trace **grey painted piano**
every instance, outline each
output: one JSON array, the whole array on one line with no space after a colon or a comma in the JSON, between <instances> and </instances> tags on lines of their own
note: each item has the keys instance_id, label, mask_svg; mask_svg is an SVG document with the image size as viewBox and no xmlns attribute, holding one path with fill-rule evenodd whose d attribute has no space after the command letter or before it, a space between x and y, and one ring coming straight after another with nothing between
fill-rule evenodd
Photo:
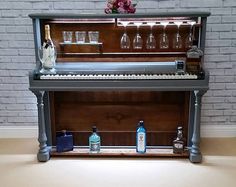
<instances>
[{"instance_id":1,"label":"grey painted piano","mask_svg":"<svg viewBox=\"0 0 236 187\"><path fill-rule=\"evenodd\" d=\"M174 50L171 48L168 50L161 50L157 49L150 52L146 48L142 51L130 50L120 50L118 45L110 48L105 42L103 47L98 46L98 50L90 46L90 51L83 50L81 46L71 52L61 44L59 33L69 24L71 29L81 24L82 29L86 29L86 25L96 25L100 29L99 25L108 23L114 26L108 28L108 32L117 28L119 33L111 36L119 38L113 42L117 42L120 38L120 35L123 31L120 22L128 20L131 24L131 29L130 34L132 37L135 30L132 26L134 21L143 22L145 29L145 24L149 21L156 22L156 33L160 36L162 31L161 22L168 20L170 33L168 37L172 37L171 33L175 28L174 21L182 21L183 25L182 36L186 37L184 32L188 32L189 20L197 22L194 35L197 40L199 48L204 52L205 43L206 23L209 12L162 12L150 14L131 14L127 15L121 14L102 15L90 14L33 14L29 15L33 21L35 49L37 55L39 47L42 45L42 39L44 35L42 29L45 24L51 24L52 38L58 50L58 58L56 66L57 74L41 74L39 71L41 67L40 60L36 54L36 68L29 74L29 89L37 96L39 137L38 138L39 144L38 161L45 161L49 160L53 145L52 140L52 134L50 104L50 92L58 92L62 91L77 92L91 91L89 92L106 91L127 91L138 92L142 91L163 92L190 92L189 105L187 148L188 148L190 161L194 163L201 162L202 158L199 146L200 144L200 127L201 99L204 94L209 88L209 74L201 64L201 71L202 77L199 72L189 73L185 69L188 65L188 61L186 57L186 49ZM106 40L107 33L100 30L101 35L101 39ZM184 63L184 67L177 68L179 61ZM202 57L200 63L203 64L204 58ZM148 30L142 32L143 36Z\"/></svg>"}]
</instances>

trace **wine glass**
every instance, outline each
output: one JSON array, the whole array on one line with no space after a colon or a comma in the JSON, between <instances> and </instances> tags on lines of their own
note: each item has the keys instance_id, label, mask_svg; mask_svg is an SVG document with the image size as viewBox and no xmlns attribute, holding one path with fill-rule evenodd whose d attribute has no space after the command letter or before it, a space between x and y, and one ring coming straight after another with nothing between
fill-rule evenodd
<instances>
[{"instance_id":1,"label":"wine glass","mask_svg":"<svg viewBox=\"0 0 236 187\"><path fill-rule=\"evenodd\" d=\"M137 32L133 40L133 48L136 49L142 49L143 44L143 40L140 34L139 33L139 27L143 24L140 22L134 22L134 26L135 24L137 28Z\"/></svg>"},{"instance_id":2,"label":"wine glass","mask_svg":"<svg viewBox=\"0 0 236 187\"><path fill-rule=\"evenodd\" d=\"M162 35L160 39L160 48L163 49L168 49L169 47L169 42L166 32L166 27L168 24L168 22L162 22L159 24L163 25L163 31Z\"/></svg>"},{"instance_id":3,"label":"wine glass","mask_svg":"<svg viewBox=\"0 0 236 187\"><path fill-rule=\"evenodd\" d=\"M150 22L146 23L150 26L150 33L147 38L146 43L146 48L149 49L155 49L156 47L156 40L153 34L152 29L155 24L155 22Z\"/></svg>"},{"instance_id":4,"label":"wine glass","mask_svg":"<svg viewBox=\"0 0 236 187\"><path fill-rule=\"evenodd\" d=\"M173 44L173 48L177 49L181 49L182 47L182 39L180 33L179 35L179 31L180 25L183 23L178 21L177 22L173 22L177 25L177 31L174 37Z\"/></svg>"},{"instance_id":5,"label":"wine glass","mask_svg":"<svg viewBox=\"0 0 236 187\"><path fill-rule=\"evenodd\" d=\"M120 48L123 49L129 49L130 47L130 39L127 33L126 26L130 23L127 21L122 21L121 23L124 27L124 32L121 38L120 43Z\"/></svg>"},{"instance_id":6,"label":"wine glass","mask_svg":"<svg viewBox=\"0 0 236 187\"><path fill-rule=\"evenodd\" d=\"M190 28L189 33L186 39L185 44L185 48L188 49L192 47L193 43L193 38L194 40L193 35L193 31L192 33L193 25L197 22L193 21L189 21L191 22L187 22L190 24Z\"/></svg>"},{"instance_id":7,"label":"wine glass","mask_svg":"<svg viewBox=\"0 0 236 187\"><path fill-rule=\"evenodd\" d=\"M49 45L46 49L44 46L38 48L38 59L39 59L41 63L41 67L42 67L40 71L40 73L45 74L55 74L56 72L55 66L56 56L56 51L55 47L50 47Z\"/></svg>"}]
</instances>

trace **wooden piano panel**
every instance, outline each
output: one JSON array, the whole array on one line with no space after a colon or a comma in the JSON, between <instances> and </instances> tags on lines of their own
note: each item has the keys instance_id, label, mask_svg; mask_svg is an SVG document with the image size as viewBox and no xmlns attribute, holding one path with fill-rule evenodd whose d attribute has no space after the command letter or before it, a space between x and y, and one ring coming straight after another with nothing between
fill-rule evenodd
<instances>
[{"instance_id":1,"label":"wooden piano panel","mask_svg":"<svg viewBox=\"0 0 236 187\"><path fill-rule=\"evenodd\" d=\"M190 25L182 25L180 28L180 34L182 38L183 44L183 49L173 49L173 38L177 31L177 26L172 24L167 26L166 31L169 41L169 49L160 49L159 45L159 41L163 31L163 27L159 25L153 27L153 33L157 42L157 48L152 50L146 49L145 43L150 32L150 26L140 26L139 32L142 37L143 41L143 49L139 50L133 49L132 44L133 39L136 33L136 27L127 27L127 32L129 36L131 41L131 45L130 49L120 49L120 40L125 28L118 26L114 23L95 23L91 24L81 23L65 23L67 24L60 23L56 23L48 21L44 21L41 27L44 28L44 24L50 24L51 32L51 36L53 41L56 46L58 54L58 58L57 61L60 62L65 60L65 58L69 58L69 61L78 61L82 60L87 55L79 55L86 53L100 53L97 46L93 46L69 45L62 46L59 43L63 42L62 31L73 31L73 42L75 42L75 31L99 31L100 35L99 42L103 42L103 48L102 52L98 57L104 56L103 52L104 53L127 53L153 52L171 52L169 53L178 52L186 52L187 50L185 47L185 41L189 33ZM195 26L194 33L195 37L193 38L198 41L199 25ZM42 38L44 38L44 32L42 32ZM177 55L170 54L168 56L175 56ZM66 55L66 53L71 53L70 55ZM114 57L114 54L110 56L110 57ZM87 43L88 41L88 35L87 37Z\"/></svg>"},{"instance_id":2,"label":"wooden piano panel","mask_svg":"<svg viewBox=\"0 0 236 187\"><path fill-rule=\"evenodd\" d=\"M73 132L76 145L88 145L88 138L91 133L91 128L95 123L102 138L102 145L117 146L135 145L135 131L139 120L144 120L147 131L147 145L171 145L173 139L176 135L177 126L180 124L184 127L185 137L187 137L188 127L188 112L189 94L186 92L124 92L115 91L111 92L56 92L50 94L51 100L53 123L53 143L55 146L55 133L64 129Z\"/></svg>"}]
</instances>

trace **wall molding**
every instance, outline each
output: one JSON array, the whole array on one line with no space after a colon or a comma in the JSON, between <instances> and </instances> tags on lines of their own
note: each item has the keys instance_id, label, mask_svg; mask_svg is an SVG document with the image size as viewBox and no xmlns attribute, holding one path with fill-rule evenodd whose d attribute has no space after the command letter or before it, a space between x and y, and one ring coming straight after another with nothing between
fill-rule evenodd
<instances>
[{"instance_id":1,"label":"wall molding","mask_svg":"<svg viewBox=\"0 0 236 187\"><path fill-rule=\"evenodd\" d=\"M0 138L37 138L38 136L38 127L36 126L11 126L7 127L3 126L0 126ZM236 137L236 125L204 125L202 126L201 127L201 137Z\"/></svg>"}]
</instances>

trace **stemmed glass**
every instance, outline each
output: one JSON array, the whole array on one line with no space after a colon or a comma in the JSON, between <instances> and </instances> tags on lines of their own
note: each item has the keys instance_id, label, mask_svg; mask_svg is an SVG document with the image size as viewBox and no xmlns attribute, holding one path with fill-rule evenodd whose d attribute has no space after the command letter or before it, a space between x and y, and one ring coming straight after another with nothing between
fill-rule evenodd
<instances>
[{"instance_id":1,"label":"stemmed glass","mask_svg":"<svg viewBox=\"0 0 236 187\"><path fill-rule=\"evenodd\" d=\"M190 21L192 22L187 22L190 24L190 28L189 33L186 39L185 44L185 48L188 49L192 47L193 43L193 38L194 40L193 35L193 31L192 33L193 25L197 22L193 21Z\"/></svg>"},{"instance_id":2,"label":"stemmed glass","mask_svg":"<svg viewBox=\"0 0 236 187\"><path fill-rule=\"evenodd\" d=\"M143 40L140 34L139 33L139 27L143 24L140 22L134 22L134 26L135 24L137 28L137 32L133 40L133 48L136 49L142 49L143 44Z\"/></svg>"},{"instance_id":3,"label":"stemmed glass","mask_svg":"<svg viewBox=\"0 0 236 187\"><path fill-rule=\"evenodd\" d=\"M166 32L166 27L168 24L168 22L162 22L159 24L163 25L163 31L162 35L160 39L160 49L168 49L169 47L169 42Z\"/></svg>"},{"instance_id":4,"label":"stemmed glass","mask_svg":"<svg viewBox=\"0 0 236 187\"><path fill-rule=\"evenodd\" d=\"M178 21L174 23L177 25L177 31L174 38L173 43L173 48L178 49L182 48L182 39L179 33L179 29L181 24L183 23Z\"/></svg>"},{"instance_id":5,"label":"stemmed glass","mask_svg":"<svg viewBox=\"0 0 236 187\"><path fill-rule=\"evenodd\" d=\"M146 48L149 49L155 49L156 47L156 40L153 34L152 29L155 24L155 22L150 22L146 23L150 26L150 33L147 38L146 43Z\"/></svg>"},{"instance_id":6,"label":"stemmed glass","mask_svg":"<svg viewBox=\"0 0 236 187\"><path fill-rule=\"evenodd\" d=\"M130 47L130 39L127 33L127 32L126 28L129 23L128 21L122 21L121 23L124 27L124 32L121 38L120 43L120 48L123 49L129 49Z\"/></svg>"}]
</instances>

